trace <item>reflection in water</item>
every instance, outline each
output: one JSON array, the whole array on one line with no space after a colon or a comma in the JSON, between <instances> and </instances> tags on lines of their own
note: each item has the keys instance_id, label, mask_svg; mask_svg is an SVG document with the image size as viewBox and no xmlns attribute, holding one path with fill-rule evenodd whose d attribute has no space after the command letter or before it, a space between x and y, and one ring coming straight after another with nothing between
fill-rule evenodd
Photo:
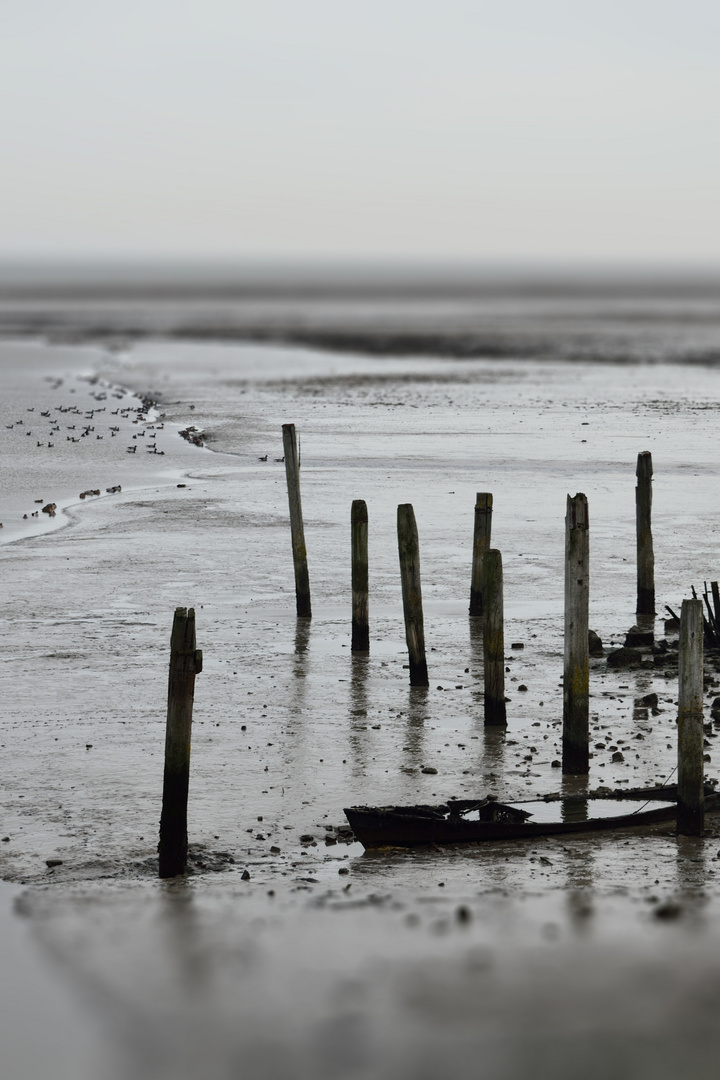
<instances>
[{"instance_id":1,"label":"reflection in water","mask_svg":"<svg viewBox=\"0 0 720 1080\"><path fill-rule=\"evenodd\" d=\"M506 728L494 726L483 726L483 739L479 747L480 754L479 769L486 785L501 782L504 777L506 737ZM468 619L471 673L478 679L477 690L474 696L477 703L476 716L479 723L484 722L483 688L482 677L484 669L483 642L483 620L481 616Z\"/></svg>"},{"instance_id":2,"label":"reflection in water","mask_svg":"<svg viewBox=\"0 0 720 1080\"><path fill-rule=\"evenodd\" d=\"M470 658L471 674L477 678L482 676L484 668L483 645L483 621L482 617L473 617L468 620L469 632Z\"/></svg>"},{"instance_id":3,"label":"reflection in water","mask_svg":"<svg viewBox=\"0 0 720 1080\"><path fill-rule=\"evenodd\" d=\"M367 740L364 734L367 728L368 704L367 683L370 671L370 659L368 655L353 653L351 657L350 701L350 726L349 747L352 763L352 775L357 776L364 776L368 765L365 754L367 747Z\"/></svg>"},{"instance_id":4,"label":"reflection in water","mask_svg":"<svg viewBox=\"0 0 720 1080\"><path fill-rule=\"evenodd\" d=\"M587 918L594 913L593 895L595 858L590 847L583 845L578 847L572 846L565 846L564 853L566 872L566 884L568 912L574 925L580 930L588 926Z\"/></svg>"},{"instance_id":5,"label":"reflection in water","mask_svg":"<svg viewBox=\"0 0 720 1080\"><path fill-rule=\"evenodd\" d=\"M707 884L706 849L705 841L699 837L689 837L678 835L676 839L676 880L678 893L687 899L702 899Z\"/></svg>"},{"instance_id":6,"label":"reflection in water","mask_svg":"<svg viewBox=\"0 0 720 1080\"><path fill-rule=\"evenodd\" d=\"M569 796L574 795L587 795L589 783L589 775L573 775L563 774L561 778L561 794Z\"/></svg>"},{"instance_id":7,"label":"reflection in water","mask_svg":"<svg viewBox=\"0 0 720 1080\"><path fill-rule=\"evenodd\" d=\"M649 717L648 705L644 703L642 699L636 698L633 704L633 724L637 726L647 725Z\"/></svg>"},{"instance_id":8,"label":"reflection in water","mask_svg":"<svg viewBox=\"0 0 720 1080\"><path fill-rule=\"evenodd\" d=\"M292 656L288 686L288 718L286 723L287 735L298 736L285 741L283 755L286 768L294 772L303 771L305 748L304 739L307 734L307 724L298 722L307 710L308 676L311 668L309 648L311 625L310 619L298 618L295 627L294 650Z\"/></svg>"},{"instance_id":9,"label":"reflection in water","mask_svg":"<svg viewBox=\"0 0 720 1080\"><path fill-rule=\"evenodd\" d=\"M296 620L295 641L295 661L293 670L295 675L303 677L307 674L308 647L310 638L311 626L311 621L308 619L300 618Z\"/></svg>"},{"instance_id":10,"label":"reflection in water","mask_svg":"<svg viewBox=\"0 0 720 1080\"><path fill-rule=\"evenodd\" d=\"M588 799L563 799L561 802L561 820L564 822L580 822L588 820Z\"/></svg>"},{"instance_id":11,"label":"reflection in water","mask_svg":"<svg viewBox=\"0 0 720 1080\"><path fill-rule=\"evenodd\" d=\"M482 746L482 755L481 766L485 782L491 782L501 780L504 775L506 740L506 729L493 725L484 727L484 740Z\"/></svg>"},{"instance_id":12,"label":"reflection in water","mask_svg":"<svg viewBox=\"0 0 720 1080\"><path fill-rule=\"evenodd\" d=\"M291 697L290 712L291 716L298 716L302 714L306 703L307 687L307 678L310 668L309 640L310 640L311 623L309 619L296 619L295 646L293 657L292 668L293 683L291 687Z\"/></svg>"},{"instance_id":13,"label":"reflection in water","mask_svg":"<svg viewBox=\"0 0 720 1080\"><path fill-rule=\"evenodd\" d=\"M168 946L165 955L176 963L178 980L190 989L202 991L210 976L209 950L202 943L199 919L194 900L194 891L187 881L171 881L161 891L162 904L158 919L166 935Z\"/></svg>"},{"instance_id":14,"label":"reflection in water","mask_svg":"<svg viewBox=\"0 0 720 1080\"><path fill-rule=\"evenodd\" d=\"M405 765L414 769L422 766L424 755L424 746L425 726L429 719L428 690L423 687L409 687L408 694L408 707L404 746L408 749L404 751L403 760Z\"/></svg>"}]
</instances>

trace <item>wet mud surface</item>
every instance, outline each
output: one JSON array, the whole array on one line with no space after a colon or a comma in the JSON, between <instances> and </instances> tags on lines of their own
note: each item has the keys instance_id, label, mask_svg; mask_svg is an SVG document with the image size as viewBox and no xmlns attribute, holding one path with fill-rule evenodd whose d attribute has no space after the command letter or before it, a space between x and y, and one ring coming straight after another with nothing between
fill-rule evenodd
<instances>
[{"instance_id":1,"label":"wet mud surface","mask_svg":"<svg viewBox=\"0 0 720 1080\"><path fill-rule=\"evenodd\" d=\"M586 1075L669 1076L683 1060L708 1077L717 1047L720 838L712 819L705 840L678 840L672 835L561 838L459 850L367 853L338 834L345 805L443 801L492 793L505 800L583 789L583 781L560 778L563 543L566 493L588 494L591 532L591 625L603 639L606 655L591 661L592 760L588 786L635 786L672 777L676 759L677 674L671 650L629 669L609 669L606 657L634 622L634 491L637 452L653 451L656 576L659 611L716 575L716 419L720 374L709 368L390 360L269 347L155 341L90 357L101 383L152 398L163 423L164 460L128 454L78 474L77 492L121 481L122 492L64 506L50 534L25 533L0 548L3 572L0 874L25 888L18 904L45 950L93 1005L108 1042L108 1076L379 1076L515 1076L531 1064L536 1075ZM156 875L169 642L173 608L194 605L205 668L196 683L190 802L191 873L186 882L159 883ZM482 725L482 630L467 617L475 492L494 492L493 543L504 553L508 730ZM395 531L399 502L413 502L419 527L430 689L408 687ZM295 620L281 423L297 424L314 618ZM370 515L370 657L350 656L349 504L366 498ZM716 774L716 661L708 656L706 774ZM38 487L17 472L18 513ZM176 434L193 424L208 444L197 448ZM33 382L24 408L43 405Z\"/></svg>"}]
</instances>

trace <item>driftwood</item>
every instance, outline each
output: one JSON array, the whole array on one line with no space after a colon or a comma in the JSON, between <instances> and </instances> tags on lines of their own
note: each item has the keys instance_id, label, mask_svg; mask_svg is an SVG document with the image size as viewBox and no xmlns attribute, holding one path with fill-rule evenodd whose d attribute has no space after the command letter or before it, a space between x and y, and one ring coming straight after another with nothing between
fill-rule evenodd
<instances>
[{"instance_id":1,"label":"driftwood","mask_svg":"<svg viewBox=\"0 0 720 1080\"><path fill-rule=\"evenodd\" d=\"M706 648L720 649L720 590L717 581L712 581L708 590L708 583L704 581L703 598L705 610L703 617L704 643ZM680 621L680 617L669 605L665 605L665 609L674 620ZM693 599L699 599L694 585L691 589Z\"/></svg>"}]
</instances>

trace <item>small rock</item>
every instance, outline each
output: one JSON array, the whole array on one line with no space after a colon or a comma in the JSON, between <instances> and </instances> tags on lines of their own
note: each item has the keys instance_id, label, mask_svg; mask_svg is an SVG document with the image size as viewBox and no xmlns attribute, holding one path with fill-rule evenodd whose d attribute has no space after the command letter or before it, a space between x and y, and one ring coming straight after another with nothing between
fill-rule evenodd
<instances>
[{"instance_id":1,"label":"small rock","mask_svg":"<svg viewBox=\"0 0 720 1080\"><path fill-rule=\"evenodd\" d=\"M642 658L641 652L637 649L627 647L623 647L612 652L608 655L607 660L608 666L614 668L625 668L639 665Z\"/></svg>"},{"instance_id":2,"label":"small rock","mask_svg":"<svg viewBox=\"0 0 720 1080\"><path fill-rule=\"evenodd\" d=\"M664 621L664 629L665 633L675 634L679 634L680 628L680 619L672 618Z\"/></svg>"},{"instance_id":3,"label":"small rock","mask_svg":"<svg viewBox=\"0 0 720 1080\"><path fill-rule=\"evenodd\" d=\"M249 872L246 868L241 875L241 880L245 881L249 881L250 880L250 876Z\"/></svg>"},{"instance_id":4,"label":"small rock","mask_svg":"<svg viewBox=\"0 0 720 1080\"><path fill-rule=\"evenodd\" d=\"M256 834L255 839L259 841L262 841L266 839L264 835L260 833Z\"/></svg>"},{"instance_id":5,"label":"small rock","mask_svg":"<svg viewBox=\"0 0 720 1080\"><path fill-rule=\"evenodd\" d=\"M47 868L53 868L58 866L63 865L63 860L59 859L51 859L53 858L45 860Z\"/></svg>"},{"instance_id":6,"label":"small rock","mask_svg":"<svg viewBox=\"0 0 720 1080\"><path fill-rule=\"evenodd\" d=\"M621 751L617 751L612 754L612 759L611 757L612 762L617 763L624 762L624 756Z\"/></svg>"},{"instance_id":7,"label":"small rock","mask_svg":"<svg viewBox=\"0 0 720 1080\"><path fill-rule=\"evenodd\" d=\"M561 761L557 759L556 759L552 761L551 766L553 768L561 768Z\"/></svg>"},{"instance_id":8,"label":"small rock","mask_svg":"<svg viewBox=\"0 0 720 1080\"><path fill-rule=\"evenodd\" d=\"M516 650L520 650L524 649L524 643L522 642L515 642L511 643L511 649Z\"/></svg>"},{"instance_id":9,"label":"small rock","mask_svg":"<svg viewBox=\"0 0 720 1080\"><path fill-rule=\"evenodd\" d=\"M527 692L528 688L525 684L520 684L518 687L518 691L521 692Z\"/></svg>"},{"instance_id":10,"label":"small rock","mask_svg":"<svg viewBox=\"0 0 720 1080\"><path fill-rule=\"evenodd\" d=\"M6 836L2 838L2 842L8 842L10 841L10 837L8 836Z\"/></svg>"},{"instance_id":11,"label":"small rock","mask_svg":"<svg viewBox=\"0 0 720 1080\"><path fill-rule=\"evenodd\" d=\"M595 631L589 629L588 633L589 655L593 657L601 657L604 655L603 644L601 639Z\"/></svg>"},{"instance_id":12,"label":"small rock","mask_svg":"<svg viewBox=\"0 0 720 1080\"><path fill-rule=\"evenodd\" d=\"M682 909L680 905L673 901L666 901L655 908L653 913L656 918L664 920L673 920L678 918L682 913Z\"/></svg>"},{"instance_id":13,"label":"small rock","mask_svg":"<svg viewBox=\"0 0 720 1080\"><path fill-rule=\"evenodd\" d=\"M462 924L468 924L472 918L471 910L465 905L461 905L456 909L455 916L457 921Z\"/></svg>"},{"instance_id":14,"label":"small rock","mask_svg":"<svg viewBox=\"0 0 720 1080\"><path fill-rule=\"evenodd\" d=\"M651 693L646 695L640 699L640 704L641 704L650 708L658 708L658 695L655 693Z\"/></svg>"},{"instance_id":15,"label":"small rock","mask_svg":"<svg viewBox=\"0 0 720 1080\"><path fill-rule=\"evenodd\" d=\"M628 648L635 648L652 647L654 642L654 636L652 631L643 631L635 624L628 632L625 639L624 646Z\"/></svg>"},{"instance_id":16,"label":"small rock","mask_svg":"<svg viewBox=\"0 0 720 1080\"><path fill-rule=\"evenodd\" d=\"M277 846L273 845L270 849L270 853L277 854L281 853L281 849Z\"/></svg>"},{"instance_id":17,"label":"small rock","mask_svg":"<svg viewBox=\"0 0 720 1080\"><path fill-rule=\"evenodd\" d=\"M301 834L300 839L301 843L309 843L313 841L315 837L311 834Z\"/></svg>"},{"instance_id":18,"label":"small rock","mask_svg":"<svg viewBox=\"0 0 720 1080\"><path fill-rule=\"evenodd\" d=\"M348 875L350 870L346 867L340 867L338 871L339 876L340 875Z\"/></svg>"},{"instance_id":19,"label":"small rock","mask_svg":"<svg viewBox=\"0 0 720 1080\"><path fill-rule=\"evenodd\" d=\"M433 775L437 775L438 771L435 767L427 766L420 769L423 774Z\"/></svg>"}]
</instances>

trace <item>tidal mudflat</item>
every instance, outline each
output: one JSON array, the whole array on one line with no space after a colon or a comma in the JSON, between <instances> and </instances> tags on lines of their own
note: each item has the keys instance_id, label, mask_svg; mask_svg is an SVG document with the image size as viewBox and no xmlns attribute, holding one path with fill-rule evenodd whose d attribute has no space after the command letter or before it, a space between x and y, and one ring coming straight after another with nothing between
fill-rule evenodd
<instances>
[{"instance_id":1,"label":"tidal mudflat","mask_svg":"<svg viewBox=\"0 0 720 1080\"><path fill-rule=\"evenodd\" d=\"M634 465L641 449L653 452L657 610L717 575L716 438L720 370L710 364L375 356L281 345L157 339L117 346L3 342L0 448L8 497L0 512L3 568L0 874L19 888L16 902L37 945L88 1014L107 1047L106 1076L184 1076L513 1077L519 1074L668 1076L680 1067L715 1075L720 974L720 844L712 820L704 841L657 836L505 843L474 850L368 854L336 835L347 804L428 801L491 792L506 800L559 790L564 512L567 493L588 495L591 533L591 623L609 650L635 621ZM676 761L676 674L660 665L613 672L600 657L591 667L592 753L589 786L637 785L670 777ZM196 683L189 818L192 872L184 882L156 880L169 638L173 608L194 605L205 668ZM485 730L482 712L482 638L467 616L475 492L494 492L493 544L503 552L508 647L508 730ZM408 687L395 528L396 506L413 503L420 537L430 689ZM281 431L284 421L298 426L313 613L311 623L296 621ZM370 542L370 655L350 656L349 505L367 500ZM66 439L18 433L48 410ZM714 727L707 733L707 775L715 775ZM42 529L40 498L58 508ZM192 426L203 447L179 437ZM717 688L707 683L707 720ZM654 711L640 700L657 693Z\"/></svg>"}]
</instances>

